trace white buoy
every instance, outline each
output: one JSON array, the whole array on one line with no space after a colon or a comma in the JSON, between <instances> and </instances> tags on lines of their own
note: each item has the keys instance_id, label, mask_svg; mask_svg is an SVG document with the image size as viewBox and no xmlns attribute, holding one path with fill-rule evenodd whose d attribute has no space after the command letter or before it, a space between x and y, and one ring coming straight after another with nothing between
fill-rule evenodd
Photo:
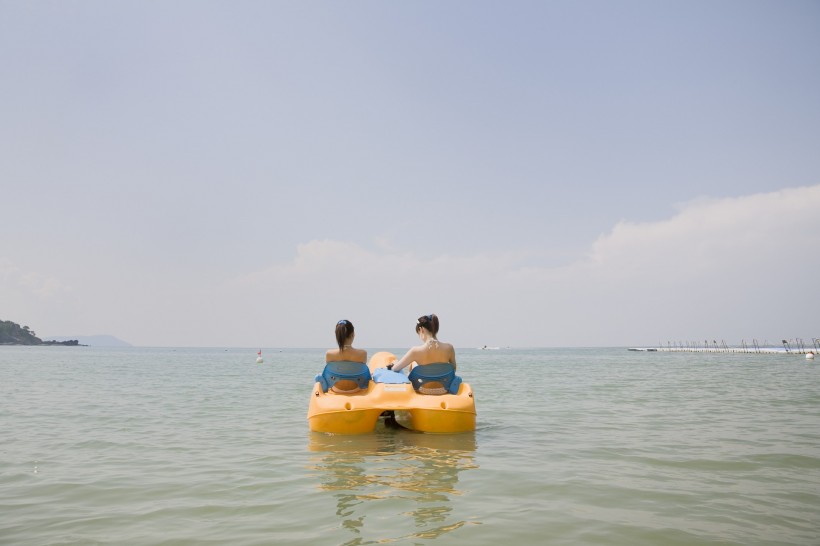
<instances>
[{"instance_id":1,"label":"white buoy","mask_svg":"<svg viewBox=\"0 0 820 546\"><path fill-rule=\"evenodd\" d=\"M263 361L261 349L257 352L258 356L256 360L256 363L263 363Z\"/></svg>"},{"instance_id":2,"label":"white buoy","mask_svg":"<svg viewBox=\"0 0 820 546\"><path fill-rule=\"evenodd\" d=\"M815 356L813 352L808 352L806 355L806 359L813 360Z\"/></svg>"}]
</instances>

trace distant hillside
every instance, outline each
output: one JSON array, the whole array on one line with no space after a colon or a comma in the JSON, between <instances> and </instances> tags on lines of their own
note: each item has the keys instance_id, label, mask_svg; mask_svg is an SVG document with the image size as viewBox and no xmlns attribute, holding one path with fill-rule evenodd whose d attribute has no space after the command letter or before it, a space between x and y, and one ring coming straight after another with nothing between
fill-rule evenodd
<instances>
[{"instance_id":1,"label":"distant hillside","mask_svg":"<svg viewBox=\"0 0 820 546\"><path fill-rule=\"evenodd\" d=\"M69 340L55 341L44 341L35 335L37 334L27 326L22 326L11 321L6 321L0 320L0 345L61 345L74 346L79 345L79 341L75 339Z\"/></svg>"},{"instance_id":2,"label":"distant hillside","mask_svg":"<svg viewBox=\"0 0 820 546\"><path fill-rule=\"evenodd\" d=\"M59 341L78 340L79 344L97 347L132 347L131 344L112 335L93 335L89 336L72 336L68 337L64 336L47 336L47 339L52 339Z\"/></svg>"}]
</instances>

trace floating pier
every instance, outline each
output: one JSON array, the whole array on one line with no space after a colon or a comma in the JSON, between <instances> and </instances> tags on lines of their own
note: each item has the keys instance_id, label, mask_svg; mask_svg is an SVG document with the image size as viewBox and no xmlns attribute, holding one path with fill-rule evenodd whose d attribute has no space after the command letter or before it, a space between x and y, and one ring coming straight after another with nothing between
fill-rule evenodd
<instances>
[{"instance_id":1,"label":"floating pier","mask_svg":"<svg viewBox=\"0 0 820 546\"><path fill-rule=\"evenodd\" d=\"M761 347L755 339L750 346L743 340L740 346L729 346L723 340L719 343L714 339L711 343L707 340L702 343L690 342L668 342L665 346L661 344L656 347L638 347L628 348L629 351L652 352L687 352L710 353L728 353L796 355L814 355L820 353L820 338L813 338L810 346L804 343L802 339L797 338L793 340L782 340L783 347L768 346L767 342Z\"/></svg>"}]
</instances>

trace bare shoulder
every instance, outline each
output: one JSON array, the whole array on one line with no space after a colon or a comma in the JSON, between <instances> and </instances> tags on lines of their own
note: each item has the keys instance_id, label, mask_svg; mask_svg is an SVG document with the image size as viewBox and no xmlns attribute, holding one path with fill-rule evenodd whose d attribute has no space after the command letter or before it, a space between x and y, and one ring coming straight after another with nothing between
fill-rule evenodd
<instances>
[{"instance_id":1,"label":"bare shoulder","mask_svg":"<svg viewBox=\"0 0 820 546\"><path fill-rule=\"evenodd\" d=\"M326 353L326 362L346 361L366 363L367 353L365 350L353 348L345 348L344 350L334 349L329 349Z\"/></svg>"},{"instance_id":2,"label":"bare shoulder","mask_svg":"<svg viewBox=\"0 0 820 546\"><path fill-rule=\"evenodd\" d=\"M455 349L453 345L448 343L442 343L444 349L448 355L449 359L448 359L454 366L456 363L456 358Z\"/></svg>"},{"instance_id":3,"label":"bare shoulder","mask_svg":"<svg viewBox=\"0 0 820 546\"><path fill-rule=\"evenodd\" d=\"M352 353L355 358L355 361L367 362L367 351L362 349L352 349Z\"/></svg>"}]
</instances>

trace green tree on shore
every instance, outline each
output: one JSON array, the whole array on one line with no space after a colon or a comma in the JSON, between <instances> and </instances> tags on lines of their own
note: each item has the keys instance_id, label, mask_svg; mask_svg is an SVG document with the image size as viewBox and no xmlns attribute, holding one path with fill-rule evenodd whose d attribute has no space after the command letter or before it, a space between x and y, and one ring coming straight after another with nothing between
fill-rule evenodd
<instances>
[{"instance_id":1,"label":"green tree on shore","mask_svg":"<svg viewBox=\"0 0 820 546\"><path fill-rule=\"evenodd\" d=\"M54 346L58 345L65 346L79 346L78 340L55 341L57 340L44 341L37 337L34 331L27 326L22 326L11 321L6 321L0 320L0 345L45 345Z\"/></svg>"},{"instance_id":2,"label":"green tree on shore","mask_svg":"<svg viewBox=\"0 0 820 546\"><path fill-rule=\"evenodd\" d=\"M0 320L0 343L11 344L34 345L43 344L42 340L36 336L34 332L27 326L22 327L18 324L11 321L6 321Z\"/></svg>"}]
</instances>

